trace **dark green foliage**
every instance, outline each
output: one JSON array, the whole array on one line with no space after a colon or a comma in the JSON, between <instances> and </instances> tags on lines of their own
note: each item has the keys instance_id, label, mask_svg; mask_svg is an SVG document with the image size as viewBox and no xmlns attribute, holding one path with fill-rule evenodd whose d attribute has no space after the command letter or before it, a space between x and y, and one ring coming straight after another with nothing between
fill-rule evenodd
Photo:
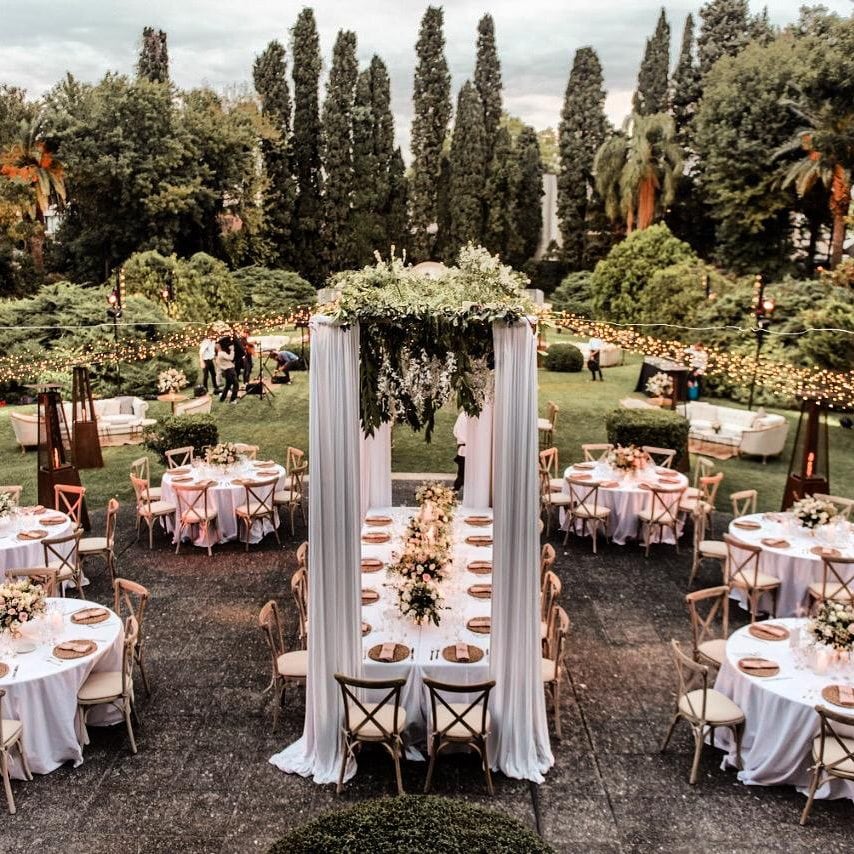
<instances>
[{"instance_id":1,"label":"dark green foliage","mask_svg":"<svg viewBox=\"0 0 854 854\"><path fill-rule=\"evenodd\" d=\"M294 260L299 272L316 286L321 284L325 271L322 232L323 218L321 154L320 150L321 134L319 108L319 79L322 66L318 34L314 14L310 8L303 8L292 31L294 103L292 149L293 166L298 192L295 205L294 221L295 225Z\"/></svg>"},{"instance_id":2,"label":"dark green foliage","mask_svg":"<svg viewBox=\"0 0 854 854\"><path fill-rule=\"evenodd\" d=\"M565 95L559 129L560 173L558 177L558 209L564 256L569 263L578 269L584 263L585 235L590 207L589 199L593 189L592 169L595 155L609 133L609 124L604 112L605 96L602 69L597 54L592 48L584 47L576 52Z\"/></svg>"},{"instance_id":3,"label":"dark green foliage","mask_svg":"<svg viewBox=\"0 0 854 854\"><path fill-rule=\"evenodd\" d=\"M514 217L516 237L508 241L508 262L517 267L521 266L525 261L533 257L539 244L542 230L542 211L541 200L543 193L543 170L536 131L530 126L525 125L522 129L515 143L517 182L515 193L515 213Z\"/></svg>"},{"instance_id":4,"label":"dark green foliage","mask_svg":"<svg viewBox=\"0 0 854 854\"><path fill-rule=\"evenodd\" d=\"M606 416L606 427L608 440L611 444L624 446L633 445L639 447L646 445L673 449L677 452L674 461L674 468L683 469L688 459L688 441L689 421L677 412L657 409L635 409L619 408Z\"/></svg>"},{"instance_id":5,"label":"dark green foliage","mask_svg":"<svg viewBox=\"0 0 854 854\"><path fill-rule=\"evenodd\" d=\"M707 75L718 60L725 56L735 56L746 46L750 38L748 0L711 0L700 9L701 26L698 41L699 68L702 76Z\"/></svg>"},{"instance_id":6,"label":"dark green foliage","mask_svg":"<svg viewBox=\"0 0 854 854\"><path fill-rule=\"evenodd\" d=\"M476 88L467 80L459 93L457 111L450 153L450 186L449 191L450 231L445 250L446 259L451 262L455 259L460 248L470 241L479 243L483 228L483 201L485 196L487 172L486 143L481 103Z\"/></svg>"},{"instance_id":7,"label":"dark green foliage","mask_svg":"<svg viewBox=\"0 0 854 854\"><path fill-rule=\"evenodd\" d=\"M587 271L576 271L568 274L550 296L550 301L555 311L563 311L590 317L592 313L590 280L593 273Z\"/></svg>"},{"instance_id":8,"label":"dark green foliage","mask_svg":"<svg viewBox=\"0 0 854 854\"><path fill-rule=\"evenodd\" d=\"M642 231L634 232L623 241L613 247L607 257L598 263L590 279L594 314L598 318L627 323L636 319L638 300L657 271L683 261L697 262L696 256L688 245L674 237L664 224L656 224Z\"/></svg>"},{"instance_id":9,"label":"dark green foliage","mask_svg":"<svg viewBox=\"0 0 854 854\"><path fill-rule=\"evenodd\" d=\"M485 14L479 21L477 29L478 34L477 41L476 62L474 74L474 85L481 100L488 160L492 157L502 111L502 84L500 64L496 47L494 22L491 15Z\"/></svg>"},{"instance_id":10,"label":"dark green foliage","mask_svg":"<svg viewBox=\"0 0 854 854\"><path fill-rule=\"evenodd\" d=\"M651 324L695 325L697 309L701 309L706 298L706 283L710 293L719 295L726 290L728 283L714 268L691 259L657 270L647 282L638 297L635 314L635 322ZM649 330L653 335L669 336L672 330Z\"/></svg>"},{"instance_id":11,"label":"dark green foliage","mask_svg":"<svg viewBox=\"0 0 854 854\"><path fill-rule=\"evenodd\" d=\"M296 307L316 303L316 289L294 271L274 269L257 266L250 266L233 271L232 276L243 295L246 313L254 315L284 312Z\"/></svg>"},{"instance_id":12,"label":"dark green foliage","mask_svg":"<svg viewBox=\"0 0 854 854\"><path fill-rule=\"evenodd\" d=\"M670 28L664 9L662 8L654 33L647 41L639 72L637 89L633 97L633 111L642 115L667 112L669 107L668 89L670 38Z\"/></svg>"},{"instance_id":13,"label":"dark green foliage","mask_svg":"<svg viewBox=\"0 0 854 854\"><path fill-rule=\"evenodd\" d=\"M214 416L207 414L194 415L170 416L147 428L144 434L144 443L146 447L159 455L161 462L166 463L165 451L176 448L193 446L195 456L200 456L206 446L212 446L218 443L218 430Z\"/></svg>"},{"instance_id":14,"label":"dark green foliage","mask_svg":"<svg viewBox=\"0 0 854 854\"><path fill-rule=\"evenodd\" d=\"M431 796L406 795L401 797L371 800L349 808L328 813L292 831L269 849L269 854L318 854L322 852L369 851L373 854L431 854L436 851L445 854L545 854L553 850L535 834L516 820L497 812L461 801Z\"/></svg>"},{"instance_id":15,"label":"dark green foliage","mask_svg":"<svg viewBox=\"0 0 854 854\"><path fill-rule=\"evenodd\" d=\"M400 148L396 148L392 157L389 169L389 195L386 219L386 235L389 242L400 248L406 248L409 239L408 230L408 183L405 166Z\"/></svg>"},{"instance_id":16,"label":"dark green foliage","mask_svg":"<svg viewBox=\"0 0 854 854\"><path fill-rule=\"evenodd\" d=\"M438 200L442 169L442 152L451 115L450 86L450 74L444 53L443 10L429 5L422 19L416 50L418 60L414 79L413 102L414 114L411 133L412 175L410 189L411 205L412 251L416 260L425 260L432 256L436 239L428 230L439 219Z\"/></svg>"},{"instance_id":17,"label":"dark green foliage","mask_svg":"<svg viewBox=\"0 0 854 854\"><path fill-rule=\"evenodd\" d=\"M487 216L485 224L483 244L494 254L498 254L510 263L515 265L515 259L522 254L518 232L516 228L516 189L519 183L519 163L514 155L512 139L508 130L502 127L497 132L486 188L484 209Z\"/></svg>"},{"instance_id":18,"label":"dark green foliage","mask_svg":"<svg viewBox=\"0 0 854 854\"><path fill-rule=\"evenodd\" d=\"M584 364L583 353L573 344L551 344L544 361L544 366L547 370L555 372L567 372L576 373L582 371Z\"/></svg>"},{"instance_id":19,"label":"dark green foliage","mask_svg":"<svg viewBox=\"0 0 854 854\"><path fill-rule=\"evenodd\" d=\"M671 98L673 115L680 142L685 146L687 141L685 132L696 110L700 92L700 78L699 67L694 55L694 17L690 14L686 18L678 61L673 74L671 86L672 90Z\"/></svg>"},{"instance_id":20,"label":"dark green foliage","mask_svg":"<svg viewBox=\"0 0 854 854\"><path fill-rule=\"evenodd\" d=\"M263 230L270 259L277 263L286 263L292 260L292 246L293 210L296 194L296 188L290 165L290 137L291 101L287 78L286 51L279 41L271 41L263 52L256 58L253 68L253 81L260 100L262 116L269 122L273 132L260 140L267 182L263 194Z\"/></svg>"},{"instance_id":21,"label":"dark green foliage","mask_svg":"<svg viewBox=\"0 0 854 854\"><path fill-rule=\"evenodd\" d=\"M325 176L324 213L324 240L330 269L336 271L353 265L355 252L351 209L354 189L354 158L353 143L354 121L354 103L358 68L356 56L356 35L349 31L339 31L335 44L323 112L323 164Z\"/></svg>"},{"instance_id":22,"label":"dark green foliage","mask_svg":"<svg viewBox=\"0 0 854 854\"><path fill-rule=\"evenodd\" d=\"M142 43L137 65L137 73L139 77L154 83L169 83L169 64L166 32L149 27L143 28Z\"/></svg>"}]
</instances>

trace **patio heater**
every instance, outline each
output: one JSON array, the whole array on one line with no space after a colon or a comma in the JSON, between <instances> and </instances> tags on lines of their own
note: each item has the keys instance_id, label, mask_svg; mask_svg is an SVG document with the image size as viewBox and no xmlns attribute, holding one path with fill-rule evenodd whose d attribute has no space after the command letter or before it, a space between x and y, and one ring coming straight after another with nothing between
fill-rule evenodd
<instances>
[{"instance_id":1,"label":"patio heater","mask_svg":"<svg viewBox=\"0 0 854 854\"><path fill-rule=\"evenodd\" d=\"M72 389L72 431L71 436L72 458L77 469L102 468L104 464L102 455L97 422L92 395L89 369L83 366L77 366L73 368Z\"/></svg>"},{"instance_id":2,"label":"patio heater","mask_svg":"<svg viewBox=\"0 0 854 854\"><path fill-rule=\"evenodd\" d=\"M55 485L81 486L78 469L70 460L71 439L57 384L40 384L31 387L37 394L38 456L38 502L47 507L55 507ZM85 530L90 530L90 525L85 499L81 509L81 523Z\"/></svg>"},{"instance_id":3,"label":"patio heater","mask_svg":"<svg viewBox=\"0 0 854 854\"><path fill-rule=\"evenodd\" d=\"M801 412L795 437L781 509L785 511L797 500L807 495L829 492L829 452L827 407L815 399L803 399L801 406Z\"/></svg>"}]
</instances>

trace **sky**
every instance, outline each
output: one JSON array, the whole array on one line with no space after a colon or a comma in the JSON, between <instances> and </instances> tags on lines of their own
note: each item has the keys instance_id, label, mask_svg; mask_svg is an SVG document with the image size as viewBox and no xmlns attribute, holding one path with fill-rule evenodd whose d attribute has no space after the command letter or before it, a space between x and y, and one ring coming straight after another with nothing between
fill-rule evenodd
<instances>
[{"instance_id":1,"label":"sky","mask_svg":"<svg viewBox=\"0 0 854 854\"><path fill-rule=\"evenodd\" d=\"M304 3L263 0L34 0L23 3L0 0L0 81L25 88L32 98L42 94L68 71L84 81L97 81L107 70L132 73L144 25L167 30L172 80L183 89L205 84L218 90L251 86L252 61L272 38L286 43L290 67L289 31ZM661 6L649 0L449 0L444 3L446 52L452 75L453 98L474 69L477 20L486 12L493 14L504 85L504 108L538 129L556 127L574 51L585 44L595 48L604 66L608 118L618 126L628 112L645 41L653 31ZM356 32L360 64L365 65L376 52L389 67L398 142L408 155L415 45L420 19L428 3L409 0L317 0L314 4L326 71L338 29L350 29ZM671 58L675 61L686 15L701 5L680 0L666 4L672 35ZM767 7L773 24L784 24L796 19L802 0L769 0ZM823 0L829 10L850 15L850 0ZM767 4L751 0L752 12Z\"/></svg>"}]
</instances>

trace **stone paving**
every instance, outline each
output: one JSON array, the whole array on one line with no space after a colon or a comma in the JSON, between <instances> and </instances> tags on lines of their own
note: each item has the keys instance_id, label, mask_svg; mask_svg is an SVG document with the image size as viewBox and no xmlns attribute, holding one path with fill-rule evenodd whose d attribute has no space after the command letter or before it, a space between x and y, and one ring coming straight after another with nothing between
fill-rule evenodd
<instances>
[{"instance_id":1,"label":"stone paving","mask_svg":"<svg viewBox=\"0 0 854 854\"><path fill-rule=\"evenodd\" d=\"M147 585L153 594L146 623L147 658L154 693L140 696L139 754L131 756L122 727L93 729L83 765L14 784L18 815L0 814L0 853L87 854L241 852L263 851L287 830L327 810L393 792L393 772L385 754L363 752L357 775L340 798L332 788L280 773L266 762L269 756L300 735L304 708L302 693L290 688L277 733L271 733L267 657L256 616L263 602L274 596L285 609L291 640L296 630L289 583L303 529L281 549L272 538L246 555L238 544L219 547L211 560L199 549L176 557L161 535L153 552L134 542L131 510L124 507L120 527L120 573ZM563 741L553 741L556 764L541 787L496 775L496 797L487 797L476 761L463 757L445 759L438 768L436 793L489 805L538 829L558 852L614 852L681 851L851 852L854 835L854 805L849 802L817 802L809 827L797 825L804 798L790 788L748 788L720 768L720 753L706 749L697 786L687 784L692 744L687 726L679 730L667 755L657 751L669 721L674 685L667 645L672 636L688 642L689 628L683 601L690 557L664 545L647 561L637 546L606 546L594 557L586 541L571 540L567 548L554 536L565 605L572 619L568 694L563 713ZM112 601L103 571L93 563L89 597L104 603ZM426 767L409 761L403 769L407 791L419 792ZM413 484L397 484L395 498L412 500ZM710 565L698 581L702 587L718 582ZM95 526L101 527L104 515L95 513Z\"/></svg>"}]
</instances>

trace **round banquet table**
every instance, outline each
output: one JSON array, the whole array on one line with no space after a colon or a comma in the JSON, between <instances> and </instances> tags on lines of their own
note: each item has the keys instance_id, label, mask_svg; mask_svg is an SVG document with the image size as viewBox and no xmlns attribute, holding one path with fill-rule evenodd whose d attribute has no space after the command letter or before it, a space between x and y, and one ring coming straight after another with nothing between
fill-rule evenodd
<instances>
[{"instance_id":1,"label":"round banquet table","mask_svg":"<svg viewBox=\"0 0 854 854\"><path fill-rule=\"evenodd\" d=\"M66 535L71 531L72 523L66 515L54 510L47 510L37 514L26 512L20 513L13 521L7 534L0 536L0 570L44 566L44 549L42 543L44 539L55 539ZM18 534L29 530L43 530L47 532L47 536L40 539L21 539ZM48 526L39 525L40 518L60 517L64 517L62 523ZM65 550L70 551L70 544Z\"/></svg>"},{"instance_id":2,"label":"round banquet table","mask_svg":"<svg viewBox=\"0 0 854 854\"><path fill-rule=\"evenodd\" d=\"M732 634L726 644L726 656L713 687L735 702L745 714L746 722L741 752L743 767L738 774L739 781L751 785L794 785L804 794L809 788L812 741L819 731L819 718L813 707L820 704L839 713L854 714L854 710L835 706L822 698L821 690L831 684L854 684L854 669L849 665L846 672L820 676L798 662L788 640L766 641L753 637L746 626ZM754 656L769 658L780 665L779 674L769 678L750 676L738 669L738 659ZM846 798L854 800L854 781L833 780L818 789L816 798ZM721 729L716 730L716 745L728 752L723 764L735 767L735 747L731 732ZM767 622L802 631L808 620L804 619L786 618Z\"/></svg>"},{"instance_id":3,"label":"round banquet table","mask_svg":"<svg viewBox=\"0 0 854 854\"><path fill-rule=\"evenodd\" d=\"M759 513L737 518L730 523L729 532L734 538L762 548L759 571L780 579L777 612L779 616L798 616L806 613L809 603L807 591L810 584L822 580L823 567L821 556L811 552L812 547L833 546L846 556L854 554L854 531L850 523L828 526L814 537L794 520L790 513ZM760 610L771 612L771 596L764 596L760 601ZM762 541L784 539L789 543L784 547L773 547ZM744 604L747 600L743 593L734 590L733 596ZM759 525L756 529L740 528L740 524Z\"/></svg>"},{"instance_id":4,"label":"round banquet table","mask_svg":"<svg viewBox=\"0 0 854 854\"><path fill-rule=\"evenodd\" d=\"M492 546L467 545L465 538L472 535L492 535L493 527L467 525L464 518L474 516L492 517L492 509L479 510L457 507L453 522L452 563L447 577L438 585L447 610L443 611L439 626L429 625L420 627L399 614L396 589L386 574L386 567L402 549L402 538L409 518L418 512L417 508L391 508L371 508L366 517L387 516L394 521L386 527L363 526L362 533L386 531L392 535L388 543L381 544L361 543L362 556L382 560L384 565L378 571L361 573L362 587L376 590L381 596L376 603L362 606L362 620L372 628L363 638L363 676L369 679L408 677L400 698L406 713L405 739L411 759L423 758L411 746L414 741L423 740L430 713L429 693L422 681L424 676L446 682L475 683L488 680L490 635L474 633L466 628L466 623L473 617L491 616L491 600L475 598L466 592L473 584L491 584L492 574L478 575L467 571L469 561L492 561ZM386 642L402 643L410 648L412 654L399 663L374 662L368 655L370 648ZM483 649L484 657L475 663L449 662L442 657L441 649L458 642L465 642ZM454 702L472 701L475 695L459 695ZM385 693L381 692L371 699L378 701Z\"/></svg>"},{"instance_id":5,"label":"round banquet table","mask_svg":"<svg viewBox=\"0 0 854 854\"><path fill-rule=\"evenodd\" d=\"M192 467L165 472L161 481L161 499L178 507L174 485L190 485L204 481L214 481L209 491L209 497L217 511L217 528L209 528L207 537L199 526L193 525L183 539L192 541L194 545L204 547L237 539L241 529L234 509L245 502L246 492L240 480L256 480L272 478L273 474L263 475L258 472L266 469L275 473L277 480L275 491L286 489L287 475L284 467L272 461L250 461L246 460L234 465L226 471L201 463L194 463ZM257 543L274 530L273 524L266 518L263 522L254 521L250 535L250 542ZM163 523L171 534L175 529L174 519L166 518ZM183 483L175 483L175 477L190 479ZM278 515L274 525L278 528Z\"/></svg>"},{"instance_id":6,"label":"round banquet table","mask_svg":"<svg viewBox=\"0 0 854 854\"><path fill-rule=\"evenodd\" d=\"M94 606L80 599L47 599L62 614L61 627L56 630L55 643L71 640L92 639L97 645L95 652L78 659L62 660L54 658L52 654L54 643L49 637L49 618L38 619L23 627L21 642L33 642L37 649L27 653L15 653L5 647L0 659L9 666L9 671L0 681L0 687L6 691L2 706L4 718L22 721L23 727L23 742L31 772L46 774L70 760L77 766L83 761L80 737L76 726L77 692L91 672L120 670L122 661L123 627L117 615L108 609L110 616L105 622L89 625L76 625L69 620L73 612ZM87 722L94 726L117 722L122 716L110 707L94 707ZM24 779L16 751L12 751L12 777Z\"/></svg>"},{"instance_id":7,"label":"round banquet table","mask_svg":"<svg viewBox=\"0 0 854 854\"><path fill-rule=\"evenodd\" d=\"M688 480L684 474L672 472L678 476L671 482L661 482L658 474L672 470L650 466L631 477L611 468L606 462L601 460L595 463L574 464L566 469L564 474L563 493L569 495L568 477L583 474L591 476L591 482L616 482L616 486L600 487L598 495L600 505L611 509L608 525L608 531L614 543L621 545L638 538L640 520L637 515L649 502L649 492L641 484L658 485L676 490L687 488ZM674 544L672 532L668 531L661 537L661 542ZM561 510L561 529L566 530L566 513ZM680 521L679 532L681 537L682 525ZM580 521L577 532L581 531ZM657 536L652 542L658 542Z\"/></svg>"}]
</instances>

